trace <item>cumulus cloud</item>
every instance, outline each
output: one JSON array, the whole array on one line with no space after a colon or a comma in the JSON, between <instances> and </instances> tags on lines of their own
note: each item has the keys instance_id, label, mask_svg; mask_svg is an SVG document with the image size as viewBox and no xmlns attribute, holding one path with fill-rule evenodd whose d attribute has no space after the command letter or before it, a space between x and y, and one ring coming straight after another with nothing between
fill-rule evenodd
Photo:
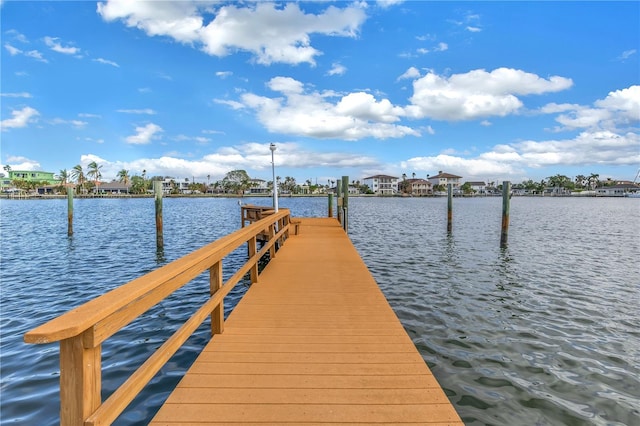
<instances>
[{"instance_id":1,"label":"cumulus cloud","mask_svg":"<svg viewBox=\"0 0 640 426\"><path fill-rule=\"evenodd\" d=\"M573 104L547 104L539 110L543 113L562 113L555 119L561 126L553 130L560 131L584 129L616 131L619 127L631 126L640 122L640 85L635 85L627 88L610 92L604 99L596 100L592 106Z\"/></svg>"},{"instance_id":2,"label":"cumulus cloud","mask_svg":"<svg viewBox=\"0 0 640 426\"><path fill-rule=\"evenodd\" d=\"M180 158L174 153L168 153L156 158L143 158L128 162L118 161L110 161L91 154L81 156L80 163L84 165L94 161L103 166L102 173L105 179L115 178L119 170L125 169L134 174L139 174L145 169L148 176L160 175L165 176L173 176L177 178L194 176L197 180L206 181L208 175L212 181L223 178L226 173L232 170L241 169L247 170L251 177L271 179L271 154L268 143L251 142L232 146L221 147L216 151L197 158L188 159ZM302 169L319 166L344 168L351 167L379 167L379 161L367 155L340 152L317 152L311 151L294 142L277 142L276 167L286 163L287 167Z\"/></svg>"},{"instance_id":3,"label":"cumulus cloud","mask_svg":"<svg viewBox=\"0 0 640 426\"><path fill-rule=\"evenodd\" d=\"M25 157L19 156L8 156L5 160L4 164L9 165L13 170L17 170L32 171L41 170L41 166L39 162Z\"/></svg>"},{"instance_id":4,"label":"cumulus cloud","mask_svg":"<svg viewBox=\"0 0 640 426\"><path fill-rule=\"evenodd\" d=\"M571 87L573 83L571 79L557 76L553 76L546 79L525 71L507 68L499 68L490 72L480 69L461 74L457 74L447 77L431 72L413 81L414 94L410 99L412 104L407 110L416 118L428 117L433 119L454 121L469 120L494 116L504 116L515 113L522 107L523 103L518 96L561 91Z\"/></svg>"},{"instance_id":5,"label":"cumulus cloud","mask_svg":"<svg viewBox=\"0 0 640 426\"><path fill-rule=\"evenodd\" d=\"M216 9L204 3L193 1L169 2L132 2L121 0L111 0L98 3L97 11L105 21L122 20L128 27L136 27L151 36L168 36L179 42L199 47L208 54L221 57L237 51L250 52L259 64L284 63L293 64L308 63L315 66L315 57L322 53L311 45L311 35L316 34L328 36L355 37L366 16L362 7L355 3L342 8L330 6L318 14L305 13L298 3L286 3L282 5L264 2L246 5L234 4L222 5ZM211 22L205 23L204 13L215 15Z\"/></svg>"},{"instance_id":6,"label":"cumulus cloud","mask_svg":"<svg viewBox=\"0 0 640 426\"><path fill-rule=\"evenodd\" d=\"M163 129L159 126L153 123L150 123L144 126L139 126L135 128L136 134L129 136L125 139L127 143L132 144L146 144L150 143L152 139L156 138L158 133L163 132Z\"/></svg>"},{"instance_id":7,"label":"cumulus cloud","mask_svg":"<svg viewBox=\"0 0 640 426\"><path fill-rule=\"evenodd\" d=\"M11 114L12 114L12 118L5 119L0 122L0 126L2 129L4 131L11 128L20 128L25 127L31 122L35 121L36 117L41 114L35 109L30 107L25 107L20 110L13 110Z\"/></svg>"},{"instance_id":8,"label":"cumulus cloud","mask_svg":"<svg viewBox=\"0 0 640 426\"><path fill-rule=\"evenodd\" d=\"M409 127L391 123L398 120L404 113L403 108L394 106L386 99L378 100L370 94L363 92L356 92L341 96L331 92L324 93L307 90L303 83L288 77L275 77L269 81L268 88L283 95L275 98L270 98L250 93L242 94L241 101L244 106L254 110L259 121L271 132L300 135L317 138L339 138L347 140L356 140L368 137L383 139L410 136L419 136L420 132Z\"/></svg>"}]
</instances>

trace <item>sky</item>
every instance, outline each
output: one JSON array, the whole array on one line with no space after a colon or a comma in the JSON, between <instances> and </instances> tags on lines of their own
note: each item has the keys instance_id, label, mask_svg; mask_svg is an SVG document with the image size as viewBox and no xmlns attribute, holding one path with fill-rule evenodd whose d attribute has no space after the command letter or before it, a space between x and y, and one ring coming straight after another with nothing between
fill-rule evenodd
<instances>
[{"instance_id":1,"label":"sky","mask_svg":"<svg viewBox=\"0 0 640 426\"><path fill-rule=\"evenodd\" d=\"M275 144L274 160L277 176L323 184L345 175L356 181L378 174L424 178L442 171L462 176L464 181L539 181L558 174L569 176L600 174L600 179L633 180L640 168L640 2L530 2L316 1L312 2L190 1L1 1L0 162L16 170L58 171L94 161L101 166L102 180L111 181L123 168L132 175L163 176L214 183L231 170L245 169L252 178L272 180L271 143Z\"/></svg>"}]
</instances>

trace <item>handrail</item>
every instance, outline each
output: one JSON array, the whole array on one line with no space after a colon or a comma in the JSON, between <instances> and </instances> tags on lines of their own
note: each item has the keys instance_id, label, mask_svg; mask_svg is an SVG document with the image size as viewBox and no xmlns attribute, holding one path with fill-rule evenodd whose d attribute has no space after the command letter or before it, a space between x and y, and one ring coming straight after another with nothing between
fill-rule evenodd
<instances>
[{"instance_id":1,"label":"handrail","mask_svg":"<svg viewBox=\"0 0 640 426\"><path fill-rule=\"evenodd\" d=\"M23 340L27 343L47 343L60 341L60 365L61 425L99 425L112 423L170 358L209 315L212 319L212 334L223 332L223 299L246 274L250 272L252 284L258 281L258 261L268 252L275 258L276 242L283 243L289 236L291 218L288 208L263 218L160 268L125 284L70 311L26 333ZM191 281L207 269L210 270L210 296L196 312L121 385L108 399L101 404L101 343L168 296ZM245 243L249 245L249 259L226 282L222 283L222 262L225 257ZM256 243L257 236L269 238L258 252Z\"/></svg>"}]
</instances>

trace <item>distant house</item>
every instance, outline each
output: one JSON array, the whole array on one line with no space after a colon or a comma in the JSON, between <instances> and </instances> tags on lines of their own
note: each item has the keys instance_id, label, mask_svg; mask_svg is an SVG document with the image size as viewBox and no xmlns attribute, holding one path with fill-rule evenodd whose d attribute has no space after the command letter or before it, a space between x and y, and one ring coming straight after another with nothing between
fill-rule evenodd
<instances>
[{"instance_id":1,"label":"distant house","mask_svg":"<svg viewBox=\"0 0 640 426\"><path fill-rule=\"evenodd\" d=\"M107 182L101 183L98 187L98 193L105 194L128 194L132 185L130 183L126 184L116 181L111 182Z\"/></svg>"},{"instance_id":2,"label":"distant house","mask_svg":"<svg viewBox=\"0 0 640 426\"><path fill-rule=\"evenodd\" d=\"M433 176L429 176L427 179L434 187L438 185L442 185L446 186L451 183L454 189L460 188L461 184L460 180L463 177L455 175L442 172L444 171L439 171L437 175Z\"/></svg>"},{"instance_id":3,"label":"distant house","mask_svg":"<svg viewBox=\"0 0 640 426\"><path fill-rule=\"evenodd\" d=\"M60 183L60 181L54 177L54 172L36 171L31 171L9 170L8 173L8 180L22 180L40 182L46 182L50 185L55 185Z\"/></svg>"},{"instance_id":4,"label":"distant house","mask_svg":"<svg viewBox=\"0 0 640 426\"><path fill-rule=\"evenodd\" d=\"M392 195L397 194L398 190L398 178L396 177L385 175L375 175L363 179L363 184L368 186L372 192L378 195Z\"/></svg>"},{"instance_id":5,"label":"distant house","mask_svg":"<svg viewBox=\"0 0 640 426\"><path fill-rule=\"evenodd\" d=\"M413 179L408 179L403 182L407 192L411 193L409 194L420 196L430 194L432 191L432 183L424 179Z\"/></svg>"},{"instance_id":6,"label":"distant house","mask_svg":"<svg viewBox=\"0 0 640 426\"><path fill-rule=\"evenodd\" d=\"M601 187L596 189L596 196L617 197L624 197L630 193L640 193L640 186L632 183L625 183L612 186Z\"/></svg>"},{"instance_id":7,"label":"distant house","mask_svg":"<svg viewBox=\"0 0 640 426\"><path fill-rule=\"evenodd\" d=\"M471 182L467 182L470 186L472 190L479 194L483 194L486 193L486 184L485 182L475 181L469 181Z\"/></svg>"},{"instance_id":8,"label":"distant house","mask_svg":"<svg viewBox=\"0 0 640 426\"><path fill-rule=\"evenodd\" d=\"M271 193L271 190L268 185L266 180L259 179L249 179L250 188L244 193L255 195L261 194L266 195Z\"/></svg>"}]
</instances>

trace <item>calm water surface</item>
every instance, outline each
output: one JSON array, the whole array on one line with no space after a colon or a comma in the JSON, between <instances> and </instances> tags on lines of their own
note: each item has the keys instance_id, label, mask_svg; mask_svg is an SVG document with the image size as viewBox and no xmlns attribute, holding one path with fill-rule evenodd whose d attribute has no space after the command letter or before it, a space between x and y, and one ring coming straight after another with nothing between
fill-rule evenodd
<instances>
[{"instance_id":1,"label":"calm water surface","mask_svg":"<svg viewBox=\"0 0 640 426\"><path fill-rule=\"evenodd\" d=\"M400 199L350 198L350 236L408 332L467 425L640 425L640 199L513 198L511 208L511 223L508 249L499 249L501 198L454 199L453 233L446 233L446 199ZM30 201L0 200L1 273L0 420L3 424L55 425L59 420L59 382L58 345L25 345L22 338L26 331L88 300L190 252L238 228L239 210L237 199L164 199L165 250L156 252L154 205L153 199L99 199L75 200L74 236L66 236L66 200ZM208 291L207 276L202 276L106 342L103 348L103 397L111 393L189 314L183 305L203 300ZM204 324L123 414L116 424L144 424L149 421L208 339L208 324ZM282 198L279 204L298 216L326 216L326 198ZM248 285L242 282L227 300L227 311L241 298ZM226 263L225 274L245 258L241 249ZM254 199L253 203L269 205L270 199Z\"/></svg>"}]
</instances>

